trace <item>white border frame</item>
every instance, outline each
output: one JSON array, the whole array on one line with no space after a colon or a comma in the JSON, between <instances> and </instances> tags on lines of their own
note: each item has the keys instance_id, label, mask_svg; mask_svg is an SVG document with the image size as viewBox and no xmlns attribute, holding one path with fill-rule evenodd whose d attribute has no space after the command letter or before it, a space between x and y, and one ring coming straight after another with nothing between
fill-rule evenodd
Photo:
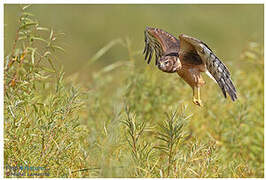
<instances>
[{"instance_id":1,"label":"white border frame","mask_svg":"<svg viewBox=\"0 0 266 180\"><path fill-rule=\"evenodd\" d=\"M78 0L74 1L74 0L69 1L63 0L4 0L2 1L0 0L0 83L1 81L0 90L0 121L1 125L0 136L0 159L1 163L0 168L0 178L2 179L4 176L4 171L2 171L4 168L4 131L3 133L4 127L4 114L3 116L4 110L4 88L3 90L4 84L3 66L4 54L4 4L263 4L266 2L263 0L247 0L243 1L235 0L236 1L228 0L223 1L213 0L215 1L207 0L199 0L201 1L191 0L186 1L184 0L169 0L165 1L159 0L153 0L152 2L147 0L141 0L129 1L131 0L117 1L119 0L114 1L98 0L99 1ZM265 89L266 75L264 72L264 91L265 93ZM264 5L264 33L265 31L265 7ZM265 102L266 98L264 93L264 111L265 113ZM264 177L266 177L265 168L265 162L264 165ZM265 136L265 122L264 124L264 134ZM265 156L265 145L264 147L264 158ZM264 44L264 53L266 48ZM266 141L264 136L264 145ZM264 43L265 41L265 34L264 36ZM264 114L264 120L266 115Z\"/></svg>"}]
</instances>

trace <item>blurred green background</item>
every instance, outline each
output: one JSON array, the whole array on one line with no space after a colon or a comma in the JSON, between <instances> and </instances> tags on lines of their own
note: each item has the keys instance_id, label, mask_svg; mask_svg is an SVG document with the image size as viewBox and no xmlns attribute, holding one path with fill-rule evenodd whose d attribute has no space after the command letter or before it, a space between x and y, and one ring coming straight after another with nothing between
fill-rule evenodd
<instances>
[{"instance_id":1,"label":"blurred green background","mask_svg":"<svg viewBox=\"0 0 266 180\"><path fill-rule=\"evenodd\" d=\"M35 15L41 26L54 29L56 33L66 33L56 43L65 49L65 53L55 52L57 68L63 66L66 73L63 87L60 93L54 93L54 86L59 86L57 81L47 78L45 87L28 89L28 84L43 83L38 79L30 80L21 75L18 84L27 84L26 88L10 88L8 77L13 75L10 70L5 77L7 89L5 99L5 163L14 161L41 166L47 164L53 171L50 177L264 177L264 27L264 5L199 5L195 4L183 5L59 5L44 4L46 5L33 5L26 10ZM236 103L224 98L220 89L210 78L204 77L206 84L202 89L203 108L199 108L191 102L192 96L192 89L175 74L162 73L153 65L147 65L142 54L144 46L144 30L146 26L160 28L176 36L182 33L195 37L205 42L226 65L229 69L239 97ZM187 107L186 114L190 117L184 130L191 135L180 144L174 153L177 160L170 176L166 176L167 156L154 147L163 144L156 136L165 117L165 113L170 113L172 109L180 109ZM124 105L130 107L136 123L147 123L144 132L140 137L139 148L144 146L153 151L150 158L138 159L137 164L132 155L132 151L126 139L128 128L121 121L126 120ZM22 6L6 4L4 8L4 48L5 56L10 55L15 37ZM69 116L62 120L60 114L52 120L57 131L49 129L51 120L48 115L57 114L65 109L69 109L67 99L72 97L69 85L80 88L81 95L77 102L82 104L82 108L74 106ZM33 105L37 102L46 104L47 116L34 110ZM45 138L47 153L39 159L41 137ZM43 133L38 132L37 116L48 126ZM107 52L103 51L105 46L120 38L122 43L116 43ZM20 101L22 96L27 96L22 108L17 108L16 96ZM26 69L32 61L32 57L28 54L24 68ZM39 50L45 49L46 44L32 44ZM16 110L17 119L8 111L10 107ZM24 52L21 43L17 48L19 53ZM119 61L125 64L111 70ZM49 40L50 31L43 37ZM15 120L22 122L17 128ZM92 168L92 170L80 171L84 168ZM94 58L96 62L87 65ZM70 148L62 153L61 149ZM50 75L59 78L56 73ZM54 139L49 138L55 132ZM213 146L213 153L208 153ZM62 101L55 103L57 99ZM15 65L12 70L16 71Z\"/></svg>"},{"instance_id":2,"label":"blurred green background","mask_svg":"<svg viewBox=\"0 0 266 180\"><path fill-rule=\"evenodd\" d=\"M115 39L128 37L131 41L133 50L138 51L144 49L144 37L143 33L146 26L157 27L163 29L176 36L182 33L187 34L202 40L208 44L217 54L223 61L228 62L234 61L239 58L241 52L250 40L263 44L264 35L263 24L263 5L196 5L198 4L184 5L180 4L174 5L94 5L87 4L73 5L53 5L49 4L41 5L35 5L31 6L30 10L37 18L41 22L41 26L52 27L58 32L62 32L66 34L62 45L65 49L67 53L59 55L59 63L64 65L67 74L79 71L96 52L109 42ZM4 6L5 12L4 18L5 30L5 54L9 51L15 38L16 24L19 14L19 5L7 5ZM118 60L128 59L127 54L127 49L117 46L104 55L98 63L102 65L109 64Z\"/></svg>"}]
</instances>

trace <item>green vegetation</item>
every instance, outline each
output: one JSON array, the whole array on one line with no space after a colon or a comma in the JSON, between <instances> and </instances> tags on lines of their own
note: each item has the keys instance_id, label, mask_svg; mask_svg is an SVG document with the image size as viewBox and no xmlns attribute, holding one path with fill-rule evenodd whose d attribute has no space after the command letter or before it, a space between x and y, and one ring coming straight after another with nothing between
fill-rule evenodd
<instances>
[{"instance_id":1,"label":"green vegetation","mask_svg":"<svg viewBox=\"0 0 266 180\"><path fill-rule=\"evenodd\" d=\"M206 84L202 90L202 99L205 107L200 108L191 102L192 90L177 75L163 73L157 70L155 66L146 64L141 53L144 41L141 46L136 48L134 38L125 38L121 37L106 42L102 39L106 45L100 47L80 66L78 71L65 73L64 69L58 67L61 57L71 58L70 53L78 53L78 47L71 50L61 48L65 42L63 34L52 28L46 28L41 26L39 21L30 13L29 6L22 7L17 30L13 37L13 44L9 46L11 39L5 39L4 83L4 151L5 177L170 177L264 177L264 77L264 60L263 43L259 41L248 41L239 53L237 58L233 61L225 61L232 73L232 78L236 85L239 98L234 104L230 99L224 99L219 87L205 76ZM115 61L111 58L103 62L108 57L113 57L117 51L128 58L117 57ZM168 6L163 6L163 10L174 8L178 5ZM262 7L250 5L251 9ZM260 37L261 33L255 33L255 37ZM93 46L93 42L88 42L89 46ZM149 11L148 6L142 6ZM10 28L9 22L5 28ZM76 63L76 58L71 60ZM236 8L236 12L242 11ZM244 10L249 9L245 6Z\"/></svg>"}]
</instances>

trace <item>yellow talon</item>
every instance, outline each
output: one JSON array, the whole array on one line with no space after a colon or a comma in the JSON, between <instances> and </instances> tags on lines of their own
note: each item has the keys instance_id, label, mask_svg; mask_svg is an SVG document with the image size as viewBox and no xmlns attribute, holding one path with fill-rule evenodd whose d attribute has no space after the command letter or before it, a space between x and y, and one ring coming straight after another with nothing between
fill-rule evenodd
<instances>
[{"instance_id":1,"label":"yellow talon","mask_svg":"<svg viewBox=\"0 0 266 180\"><path fill-rule=\"evenodd\" d=\"M193 89L193 103L201 107L203 107L203 104L201 100L200 99L200 88L198 87L194 88Z\"/></svg>"},{"instance_id":2,"label":"yellow talon","mask_svg":"<svg viewBox=\"0 0 266 180\"><path fill-rule=\"evenodd\" d=\"M202 101L199 99L193 98L193 103L201 107L203 107Z\"/></svg>"}]
</instances>

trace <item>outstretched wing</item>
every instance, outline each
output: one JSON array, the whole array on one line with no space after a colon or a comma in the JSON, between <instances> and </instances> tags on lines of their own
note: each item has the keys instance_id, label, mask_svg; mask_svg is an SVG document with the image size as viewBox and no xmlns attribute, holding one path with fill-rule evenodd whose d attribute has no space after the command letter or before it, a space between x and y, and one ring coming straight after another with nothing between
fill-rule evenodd
<instances>
[{"instance_id":1,"label":"outstretched wing","mask_svg":"<svg viewBox=\"0 0 266 180\"><path fill-rule=\"evenodd\" d=\"M180 58L184 63L192 65L199 65L204 63L201 58L197 52L196 48L195 47L191 42L190 44L190 39L184 38L185 35L181 34L179 37L180 41L180 53L179 51Z\"/></svg>"},{"instance_id":2,"label":"outstretched wing","mask_svg":"<svg viewBox=\"0 0 266 180\"><path fill-rule=\"evenodd\" d=\"M158 63L159 58L165 55L174 55L178 56L179 49L180 45L179 44L179 40L170 34L162 30L157 28L153 28L147 27L144 32L145 38L145 46L143 54L145 54L145 60L147 60L148 64L150 63L152 56L155 52L155 65L159 64Z\"/></svg>"},{"instance_id":3,"label":"outstretched wing","mask_svg":"<svg viewBox=\"0 0 266 180\"><path fill-rule=\"evenodd\" d=\"M236 90L234 85L230 77L230 73L228 69L222 62L205 43L195 38L193 38L183 34L179 36L181 43L180 51L184 52L184 56L189 57L189 56L193 56L194 58L190 58L190 62L192 60L194 64L200 63L200 61L205 64L207 68L210 73L214 78L218 84L222 91L225 98L226 98L226 91L234 102L237 99ZM183 58L183 60L185 60L189 61L189 58Z\"/></svg>"}]
</instances>

